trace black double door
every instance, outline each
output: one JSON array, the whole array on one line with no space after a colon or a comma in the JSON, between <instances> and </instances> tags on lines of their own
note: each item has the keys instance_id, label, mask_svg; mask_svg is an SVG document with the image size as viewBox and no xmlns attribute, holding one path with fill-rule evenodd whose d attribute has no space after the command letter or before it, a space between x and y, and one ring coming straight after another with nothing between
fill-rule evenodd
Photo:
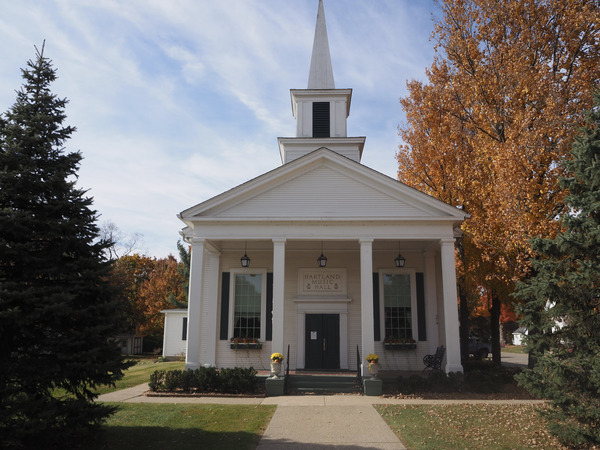
<instances>
[{"instance_id":1,"label":"black double door","mask_svg":"<svg viewBox=\"0 0 600 450\"><path fill-rule=\"evenodd\" d=\"M306 314L305 335L305 369L317 369L334 370L340 368L339 314Z\"/></svg>"}]
</instances>

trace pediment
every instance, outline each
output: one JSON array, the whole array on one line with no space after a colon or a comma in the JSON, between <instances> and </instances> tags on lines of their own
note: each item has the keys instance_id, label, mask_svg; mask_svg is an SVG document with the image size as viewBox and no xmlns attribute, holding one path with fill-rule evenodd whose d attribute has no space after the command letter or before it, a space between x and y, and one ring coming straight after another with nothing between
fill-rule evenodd
<instances>
[{"instance_id":1,"label":"pediment","mask_svg":"<svg viewBox=\"0 0 600 450\"><path fill-rule=\"evenodd\" d=\"M181 215L182 221L207 219L242 220L364 220L451 219L462 220L465 214L452 207L380 173L324 148L296 160L185 211Z\"/></svg>"}]
</instances>

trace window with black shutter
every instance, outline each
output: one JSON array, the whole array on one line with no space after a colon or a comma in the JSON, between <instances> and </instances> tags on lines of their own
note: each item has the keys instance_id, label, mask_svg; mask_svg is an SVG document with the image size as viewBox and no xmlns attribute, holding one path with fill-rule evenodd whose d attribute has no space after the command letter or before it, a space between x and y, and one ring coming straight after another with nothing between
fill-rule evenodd
<instances>
[{"instance_id":1,"label":"window with black shutter","mask_svg":"<svg viewBox=\"0 0 600 450\"><path fill-rule=\"evenodd\" d=\"M330 102L313 102L313 138L326 137L330 137Z\"/></svg>"}]
</instances>

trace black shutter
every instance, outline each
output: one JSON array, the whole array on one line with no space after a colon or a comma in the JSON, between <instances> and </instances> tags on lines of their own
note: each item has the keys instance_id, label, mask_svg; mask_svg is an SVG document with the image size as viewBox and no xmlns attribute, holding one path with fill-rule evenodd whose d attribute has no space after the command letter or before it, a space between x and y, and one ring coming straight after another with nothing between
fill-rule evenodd
<instances>
[{"instance_id":1,"label":"black shutter","mask_svg":"<svg viewBox=\"0 0 600 450\"><path fill-rule=\"evenodd\" d=\"M313 137L315 138L330 137L330 102L313 102Z\"/></svg>"},{"instance_id":2,"label":"black shutter","mask_svg":"<svg viewBox=\"0 0 600 450\"><path fill-rule=\"evenodd\" d=\"M273 273L267 273L266 302L266 341L272 341L272 322L273 314L272 316L273 304Z\"/></svg>"},{"instance_id":3,"label":"black shutter","mask_svg":"<svg viewBox=\"0 0 600 450\"><path fill-rule=\"evenodd\" d=\"M221 300L221 310L220 333L220 340L229 340L228 333L229 307L230 285L230 272L223 272L222 275Z\"/></svg>"},{"instance_id":4,"label":"black shutter","mask_svg":"<svg viewBox=\"0 0 600 450\"><path fill-rule=\"evenodd\" d=\"M380 331L381 327L380 322L380 306L379 283L379 273L373 273L373 307L374 337L374 341L381 341L381 335Z\"/></svg>"},{"instance_id":5,"label":"black shutter","mask_svg":"<svg viewBox=\"0 0 600 450\"><path fill-rule=\"evenodd\" d=\"M187 330L188 318L186 317L184 317L182 323L183 323L182 332L182 339L183 341L187 340Z\"/></svg>"},{"instance_id":6,"label":"black shutter","mask_svg":"<svg viewBox=\"0 0 600 450\"><path fill-rule=\"evenodd\" d=\"M427 341L426 324L425 297L424 280L424 273L416 273L416 280L417 302L417 309L418 331L418 341Z\"/></svg>"}]
</instances>

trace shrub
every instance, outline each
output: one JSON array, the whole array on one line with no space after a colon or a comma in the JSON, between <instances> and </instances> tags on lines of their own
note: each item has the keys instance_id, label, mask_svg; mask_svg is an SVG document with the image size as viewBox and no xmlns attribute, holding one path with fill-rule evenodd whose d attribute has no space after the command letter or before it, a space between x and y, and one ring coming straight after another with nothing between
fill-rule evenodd
<instances>
[{"instance_id":1,"label":"shrub","mask_svg":"<svg viewBox=\"0 0 600 450\"><path fill-rule=\"evenodd\" d=\"M184 391L191 391L196 385L196 380L198 379L197 372L199 371L189 370L183 370L180 376L179 387Z\"/></svg>"},{"instance_id":2,"label":"shrub","mask_svg":"<svg viewBox=\"0 0 600 450\"><path fill-rule=\"evenodd\" d=\"M221 392L228 393L242 393L254 391L256 386L256 370L253 368L245 368L238 367L230 369L222 368L220 372L221 384Z\"/></svg>"},{"instance_id":3,"label":"shrub","mask_svg":"<svg viewBox=\"0 0 600 450\"><path fill-rule=\"evenodd\" d=\"M194 388L201 392L215 392L219 391L221 379L220 381L219 371L214 367L203 367L196 370L195 384Z\"/></svg>"},{"instance_id":4,"label":"shrub","mask_svg":"<svg viewBox=\"0 0 600 450\"><path fill-rule=\"evenodd\" d=\"M466 382L466 379L464 374L460 372L451 372L446 376L445 391L448 392L460 392L464 390Z\"/></svg>"},{"instance_id":5,"label":"shrub","mask_svg":"<svg viewBox=\"0 0 600 450\"><path fill-rule=\"evenodd\" d=\"M165 390L171 392L181 388L182 382L181 384L182 370L170 370L166 372L163 385Z\"/></svg>"},{"instance_id":6,"label":"shrub","mask_svg":"<svg viewBox=\"0 0 600 450\"><path fill-rule=\"evenodd\" d=\"M498 388L503 386L504 382L501 371L490 371L476 370L465 373L465 383L471 391L475 392L484 393L498 392Z\"/></svg>"},{"instance_id":7,"label":"shrub","mask_svg":"<svg viewBox=\"0 0 600 450\"><path fill-rule=\"evenodd\" d=\"M397 381L397 386L399 391L406 394L410 394L428 392L435 393L458 392L467 392L488 393L503 392L505 384L514 382L514 376L518 370L503 367L499 369L489 364L484 364L468 369L465 365L465 373L453 372L446 375L443 371L437 371L431 372L428 377L424 377L417 375L412 375L408 377L399 377Z\"/></svg>"},{"instance_id":8,"label":"shrub","mask_svg":"<svg viewBox=\"0 0 600 450\"><path fill-rule=\"evenodd\" d=\"M160 391L171 392L179 390L186 392L210 392L233 393L248 393L256 391L256 370L253 368L240 368L238 367L229 369L225 368L219 370L213 367L206 368L202 367L195 370L171 370L167 371L157 370L150 377L149 388L154 392Z\"/></svg>"},{"instance_id":9,"label":"shrub","mask_svg":"<svg viewBox=\"0 0 600 450\"><path fill-rule=\"evenodd\" d=\"M413 393L425 391L429 389L429 379L418 375L411 375L407 377L399 377L397 381L399 391L405 394L413 394Z\"/></svg>"},{"instance_id":10,"label":"shrub","mask_svg":"<svg viewBox=\"0 0 600 450\"><path fill-rule=\"evenodd\" d=\"M163 385L165 376L165 371L163 370L155 370L150 376L149 387L151 391L156 391L160 390L162 385Z\"/></svg>"}]
</instances>

